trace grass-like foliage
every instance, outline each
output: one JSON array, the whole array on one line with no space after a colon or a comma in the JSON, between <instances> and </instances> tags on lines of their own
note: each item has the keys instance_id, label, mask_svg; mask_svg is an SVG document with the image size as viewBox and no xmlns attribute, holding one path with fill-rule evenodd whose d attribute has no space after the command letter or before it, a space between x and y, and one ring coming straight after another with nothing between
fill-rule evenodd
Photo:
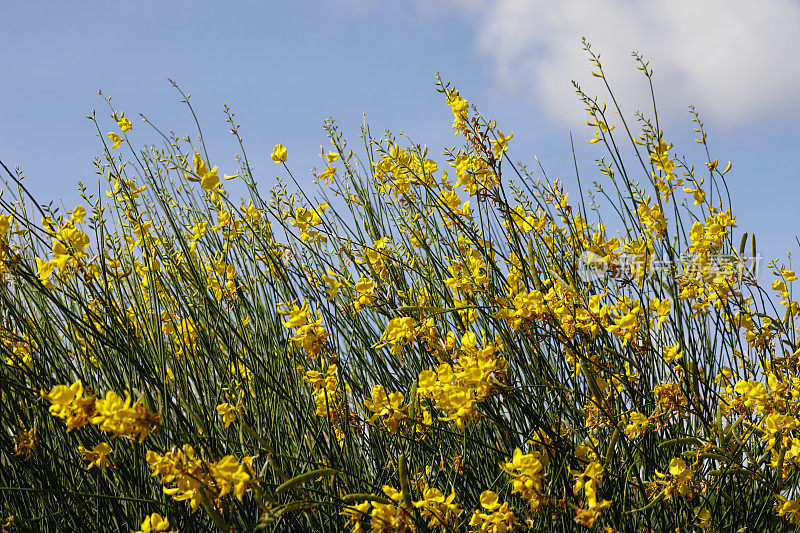
<instances>
[{"instance_id":1,"label":"grass-like foliage","mask_svg":"<svg viewBox=\"0 0 800 533\"><path fill-rule=\"evenodd\" d=\"M90 114L105 144L95 169L109 186L71 210L38 204L28 193L21 173L8 172L0 214L0 522L7 531L249 531L619 531L782 531L800 524L800 439L797 306L788 289L796 274L773 262L755 279L755 241L737 233L724 174L710 154L702 121L692 112L692 126L707 157L695 164L676 155L655 114L624 117L609 90L607 106L575 87L588 112L592 147L602 150L597 181L578 180L577 202L571 204L561 183L510 159L511 139L448 84L436 81L461 145L445 151L437 163L426 146L387 134L375 139L365 127L360 147L349 146L331 120L324 125L330 142L312 188L300 188L291 173L291 152L279 144L270 156L284 177L266 185L254 175L233 114L225 107L231 132L241 145L237 169L217 170L199 131L182 138L145 122L136 125L110 105L112 125ZM234 202L224 188L229 178L243 183L249 198ZM159 143L136 149L135 136L147 128ZM595 76L606 80L599 58L586 46ZM652 72L642 58L634 56L652 93Z\"/></svg>"}]
</instances>

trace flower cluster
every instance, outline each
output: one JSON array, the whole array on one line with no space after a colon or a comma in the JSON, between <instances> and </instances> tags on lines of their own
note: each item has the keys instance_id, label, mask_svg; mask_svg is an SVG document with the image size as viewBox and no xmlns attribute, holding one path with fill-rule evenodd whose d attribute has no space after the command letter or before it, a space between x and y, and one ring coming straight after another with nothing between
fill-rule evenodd
<instances>
[{"instance_id":1,"label":"flower cluster","mask_svg":"<svg viewBox=\"0 0 800 533\"><path fill-rule=\"evenodd\" d=\"M180 449L169 450L164 455L148 449L147 462L154 476L159 476L165 494L172 496L177 501L187 501L194 512L205 502L211 502L217 505L219 500L232 493L241 501L249 487L254 483L251 471L252 458L246 457L240 461L230 454L217 461L208 461L197 457L192 446L185 445Z\"/></svg>"},{"instance_id":2,"label":"flower cluster","mask_svg":"<svg viewBox=\"0 0 800 533\"><path fill-rule=\"evenodd\" d=\"M140 400L132 404L129 392L124 400L114 391L109 391L104 398L97 398L93 395L85 394L83 383L79 380L70 385L55 385L48 394L41 390L41 396L50 402L49 413L65 421L68 430L82 427L90 423L96 425L102 430L112 433L112 438L121 437L129 437L140 442L144 441L151 432L157 429L160 418L159 414L151 413Z\"/></svg>"},{"instance_id":3,"label":"flower cluster","mask_svg":"<svg viewBox=\"0 0 800 533\"><path fill-rule=\"evenodd\" d=\"M366 160L349 150L333 120L324 123L333 147L321 148L324 169L313 171L320 194L291 190L280 176L265 198L244 150L232 177L213 164L202 141L165 135L166 149L151 146L127 161L119 149L130 146L134 124L117 111L96 172L108 181L106 196L66 211L40 203L42 220L26 220L26 204L12 204L13 213L0 215L0 374L3 380L1 424L15 440L9 478L24 488L49 475L59 488L81 480L81 493L124 498L128 525L144 532L170 530L170 521L149 509L154 488L188 505L173 506L169 519L182 527L233 529L420 531L604 530L779 529L788 521L800 524L800 347L792 265L773 261L769 283L743 272L747 234L735 248L736 220L716 158L695 166L676 155L657 125L641 114L638 134L629 123L612 125L605 106L580 91L594 135L590 149L609 148L611 158L598 156L595 172L610 179L617 196L597 180L576 199L562 181L514 163L508 152L516 137L480 115L454 87L438 82L460 144L435 157L426 147L387 133L376 140L364 129ZM52 494L8 490L9 508L21 517L40 517L44 528L89 521L69 507L52 519ZM80 381L37 393L47 378L67 370L103 387L126 382L147 388L144 394L108 392L98 397ZM144 459L139 446L125 447L119 436L141 443L159 428L160 418L139 397L156 399L166 424ZM244 181L250 199L235 204L222 184L237 177ZM260 155L288 173L286 145ZM48 459L41 449L56 450L65 438L73 453ZM619 160L629 148L637 155L635 166ZM617 149L621 132L631 134L630 147ZM702 123L696 118L698 141L707 148ZM239 140L238 126L229 113L230 133ZM68 432L91 424L96 431Z\"/></svg>"}]
</instances>

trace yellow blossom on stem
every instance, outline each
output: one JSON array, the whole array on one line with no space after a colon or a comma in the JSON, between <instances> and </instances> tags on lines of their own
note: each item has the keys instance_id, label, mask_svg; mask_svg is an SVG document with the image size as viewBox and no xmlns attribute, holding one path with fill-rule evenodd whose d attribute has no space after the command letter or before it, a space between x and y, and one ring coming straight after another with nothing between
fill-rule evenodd
<instances>
[{"instance_id":1,"label":"yellow blossom on stem","mask_svg":"<svg viewBox=\"0 0 800 533\"><path fill-rule=\"evenodd\" d=\"M158 426L160 415L149 412L140 401L131 405L131 396L127 393L124 401L113 391L109 391L103 399L92 396L84 396L84 388L79 380L69 386L57 384L48 394L41 390L41 395L52 404L49 408L50 414L64 420L69 429L78 428L90 423L100 426L101 430L114 433L113 437L125 436L137 439L140 443Z\"/></svg>"},{"instance_id":2,"label":"yellow blossom on stem","mask_svg":"<svg viewBox=\"0 0 800 533\"><path fill-rule=\"evenodd\" d=\"M504 533L512 531L516 525L516 518L513 511L509 507L508 501L500 504L498 495L494 492L490 490L486 490L481 493L479 500L481 505L487 512L482 512L478 510L473 510L469 525L479 527L470 531L476 531L494 533Z\"/></svg>"},{"instance_id":3,"label":"yellow blossom on stem","mask_svg":"<svg viewBox=\"0 0 800 533\"><path fill-rule=\"evenodd\" d=\"M132 130L132 125L131 121L123 116L118 122L118 125L123 132L129 131Z\"/></svg>"},{"instance_id":4,"label":"yellow blossom on stem","mask_svg":"<svg viewBox=\"0 0 800 533\"><path fill-rule=\"evenodd\" d=\"M790 522L796 525L800 525L800 500L796 499L788 499L780 495L775 496L782 502L777 508L777 514L783 517Z\"/></svg>"},{"instance_id":5,"label":"yellow blossom on stem","mask_svg":"<svg viewBox=\"0 0 800 533\"><path fill-rule=\"evenodd\" d=\"M279 163L283 163L287 161L287 148L281 144L277 144L274 149L270 157L274 162Z\"/></svg>"},{"instance_id":6,"label":"yellow blossom on stem","mask_svg":"<svg viewBox=\"0 0 800 533\"><path fill-rule=\"evenodd\" d=\"M113 149L118 149L123 141L123 139L117 133L113 132L110 132L107 134L109 138L113 143L111 147Z\"/></svg>"},{"instance_id":7,"label":"yellow blossom on stem","mask_svg":"<svg viewBox=\"0 0 800 533\"><path fill-rule=\"evenodd\" d=\"M676 491L680 495L689 494L692 490L692 478L694 473L682 458L673 458L670 462L667 475L656 470L656 475L658 479L656 482L664 487L664 496L668 501Z\"/></svg>"},{"instance_id":8,"label":"yellow blossom on stem","mask_svg":"<svg viewBox=\"0 0 800 533\"><path fill-rule=\"evenodd\" d=\"M400 353L402 347L412 341L416 334L415 326L417 321L412 317L404 317L400 318L394 318L390 320L383 335L381 340L385 343L391 345L390 352L394 354Z\"/></svg>"},{"instance_id":9,"label":"yellow blossom on stem","mask_svg":"<svg viewBox=\"0 0 800 533\"><path fill-rule=\"evenodd\" d=\"M598 499L598 492L603 471L603 466L598 462L591 462L586 467L583 472L577 471L572 472L576 479L573 489L576 496L579 492L583 491L586 507L576 509L576 514L575 521L580 524L585 526L591 528L600 517L603 509L611 505L611 501Z\"/></svg>"},{"instance_id":10,"label":"yellow blossom on stem","mask_svg":"<svg viewBox=\"0 0 800 533\"><path fill-rule=\"evenodd\" d=\"M364 404L373 414L366 422L373 423L379 418L385 416L384 422L387 428L392 432L397 432L399 420L405 419L408 406L403 404L405 400L404 395L400 392L387 393L382 385L375 385L372 390L372 397L365 399Z\"/></svg>"},{"instance_id":11,"label":"yellow blossom on stem","mask_svg":"<svg viewBox=\"0 0 800 533\"><path fill-rule=\"evenodd\" d=\"M446 497L439 489L430 487L426 485L422 494L424 499L412 503L416 508L420 509L422 517L429 520L428 527L431 528L437 527L445 531L450 525L458 523L457 517L463 510L454 502L456 494L452 488L450 495Z\"/></svg>"},{"instance_id":12,"label":"yellow blossom on stem","mask_svg":"<svg viewBox=\"0 0 800 533\"><path fill-rule=\"evenodd\" d=\"M632 411L625 416L626 423L625 432L626 436L631 440L636 440L642 437L648 428L650 424L648 417L636 411Z\"/></svg>"},{"instance_id":13,"label":"yellow blossom on stem","mask_svg":"<svg viewBox=\"0 0 800 533\"><path fill-rule=\"evenodd\" d=\"M511 481L513 488L512 493L519 493L521 497L529 503L530 510L535 511L545 501L542 492L544 477L543 469L548 459L538 452L527 454L523 454L519 448L515 448L512 459L502 464L503 470L512 477Z\"/></svg>"},{"instance_id":14,"label":"yellow blossom on stem","mask_svg":"<svg viewBox=\"0 0 800 533\"><path fill-rule=\"evenodd\" d=\"M169 520L158 513L153 513L145 518L141 524L140 530L132 533L149 533L166 532L169 527Z\"/></svg>"},{"instance_id":15,"label":"yellow blossom on stem","mask_svg":"<svg viewBox=\"0 0 800 533\"><path fill-rule=\"evenodd\" d=\"M218 414L222 417L225 429L233 422L237 419L238 414L241 407L240 405L233 405L228 402L217 405L216 409Z\"/></svg>"},{"instance_id":16,"label":"yellow blossom on stem","mask_svg":"<svg viewBox=\"0 0 800 533\"><path fill-rule=\"evenodd\" d=\"M81 427L89 423L91 417L94 412L94 397L83 397L84 387L79 379L71 385L55 385L48 394L41 390L41 395L51 403L49 410L50 414L64 420L69 429Z\"/></svg>"},{"instance_id":17,"label":"yellow blossom on stem","mask_svg":"<svg viewBox=\"0 0 800 533\"><path fill-rule=\"evenodd\" d=\"M83 459L89 462L89 469L96 466L102 470L109 466L112 462L108 459L108 455L113 451L111 447L108 443L102 442L94 447L92 450L79 446L79 452L84 455Z\"/></svg>"},{"instance_id":18,"label":"yellow blossom on stem","mask_svg":"<svg viewBox=\"0 0 800 533\"><path fill-rule=\"evenodd\" d=\"M167 485L163 489L164 493L171 496L177 501L188 501L194 513L202 503L204 493L215 498L222 498L232 492L240 501L253 481L250 469L252 458L246 457L239 461L230 454L215 462L198 458L193 447L185 444L181 449L173 449L162 455L152 450L147 451L147 461L154 476L159 476L162 484Z\"/></svg>"},{"instance_id":19,"label":"yellow blossom on stem","mask_svg":"<svg viewBox=\"0 0 800 533\"><path fill-rule=\"evenodd\" d=\"M278 313L289 317L287 321L283 321L284 327L295 329L295 334L291 339L297 346L303 348L308 354L313 356L318 354L322 350L328 335L319 312L315 314L311 312L307 302L304 302L302 306L293 305L290 309L286 310L278 306Z\"/></svg>"}]
</instances>

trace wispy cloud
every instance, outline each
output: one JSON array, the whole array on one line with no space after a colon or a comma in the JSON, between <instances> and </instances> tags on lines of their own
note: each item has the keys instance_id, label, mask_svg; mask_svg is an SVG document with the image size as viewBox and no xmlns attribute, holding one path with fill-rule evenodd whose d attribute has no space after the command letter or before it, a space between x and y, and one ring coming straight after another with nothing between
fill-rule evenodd
<instances>
[{"instance_id":1,"label":"wispy cloud","mask_svg":"<svg viewBox=\"0 0 800 533\"><path fill-rule=\"evenodd\" d=\"M584 120L581 105L577 102L570 82L575 79L591 94L600 91L580 44L580 37L586 36L595 51L600 52L604 68L627 112L651 109L646 81L636 67L630 53L636 50L650 60L654 69L659 110L671 116L684 116L688 105L695 104L700 112L730 126L778 114L796 114L800 109L797 88L800 84L800 2L794 0L675 0L660 2L637 0L558 0L471 0L463 1L441 0L463 10L474 28L478 49L491 60L503 85L532 93L553 116L576 122Z\"/></svg>"}]
</instances>

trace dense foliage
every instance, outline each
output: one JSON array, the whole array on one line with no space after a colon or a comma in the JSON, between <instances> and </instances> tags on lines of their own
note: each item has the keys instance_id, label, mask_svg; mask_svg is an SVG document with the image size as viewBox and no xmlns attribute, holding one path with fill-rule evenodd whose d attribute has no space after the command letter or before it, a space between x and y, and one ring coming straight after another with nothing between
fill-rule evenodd
<instances>
[{"instance_id":1,"label":"dense foliage","mask_svg":"<svg viewBox=\"0 0 800 533\"><path fill-rule=\"evenodd\" d=\"M699 115L691 114L698 140L708 158L696 165L676 155L653 114L626 120L609 92L616 126L607 107L576 87L589 115L593 147L606 149L597 160L598 181L580 180L578 202L570 203L562 182L512 162L508 148L512 140L447 83L436 87L453 112L453 129L463 144L432 160L427 147L388 134L376 139L364 128L361 147L354 152L331 120L314 189L299 190L287 164L291 152L279 144L270 156L284 173L265 193L254 175L232 113L226 108L231 133L240 142L239 166L231 175L219 171L202 140L163 133L147 122L137 126L111 105L112 132L92 114L104 142L96 167L109 189L96 196L82 190L86 205L69 209L40 205L28 195L22 175L8 171L0 216L0 523L6 531L780 531L800 523L800 350L794 320L800 310L791 296L792 271L774 262L757 279L755 240L738 234L722 169L712 157ZM161 144L134 148L134 135L150 125ZM243 181L249 198L233 202L224 187L228 180ZM596 76L606 81L599 59L587 47ZM652 82L652 71L637 55L645 80Z\"/></svg>"}]
</instances>

